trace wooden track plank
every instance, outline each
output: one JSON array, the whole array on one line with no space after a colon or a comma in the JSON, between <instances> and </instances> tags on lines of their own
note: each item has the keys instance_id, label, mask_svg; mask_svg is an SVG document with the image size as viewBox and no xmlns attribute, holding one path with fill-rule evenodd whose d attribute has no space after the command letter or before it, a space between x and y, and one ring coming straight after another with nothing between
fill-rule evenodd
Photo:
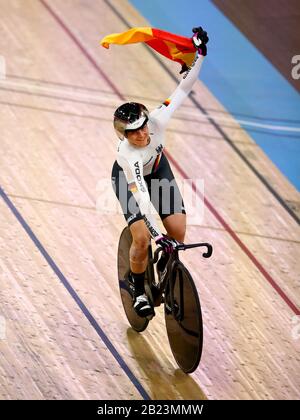
<instances>
[{"instance_id":1,"label":"wooden track plank","mask_svg":"<svg viewBox=\"0 0 300 420\"><path fill-rule=\"evenodd\" d=\"M0 388L0 394L2 399L82 399L139 398L139 395L127 377L122 371L107 348L97 335L74 301L16 220L1 200L1 236L0 234L2 254L6 256L1 259L1 315L6 319L6 338L0 341L1 367L3 372ZM30 221L31 224L40 223L42 219L35 220L36 214L32 207ZM49 217L47 223L52 223ZM22 204L18 207L23 210Z\"/></svg>"}]
</instances>

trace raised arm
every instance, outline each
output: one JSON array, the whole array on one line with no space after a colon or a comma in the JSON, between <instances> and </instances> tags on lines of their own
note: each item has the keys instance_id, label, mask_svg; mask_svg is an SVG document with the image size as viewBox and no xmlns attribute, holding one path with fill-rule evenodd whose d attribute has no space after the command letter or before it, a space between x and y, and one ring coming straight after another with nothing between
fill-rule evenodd
<instances>
[{"instance_id":1,"label":"raised arm","mask_svg":"<svg viewBox=\"0 0 300 420\"><path fill-rule=\"evenodd\" d=\"M207 52L206 44L208 41L207 33L201 28L193 28L194 35L191 42L193 42L195 47L198 51L195 56L194 62L188 70L187 70L178 86L171 96L158 108L151 112L151 117L157 121L160 125L165 126L168 122L172 115L179 107L191 91L193 86L197 79L202 65L203 59Z\"/></svg>"},{"instance_id":2,"label":"raised arm","mask_svg":"<svg viewBox=\"0 0 300 420\"><path fill-rule=\"evenodd\" d=\"M150 116L156 120L159 125L165 126L169 121L174 112L178 109L184 100L188 95L192 89L193 86L198 77L203 60L203 56L197 55L190 69L188 70L178 86L171 96L165 101L161 107L151 112Z\"/></svg>"}]
</instances>

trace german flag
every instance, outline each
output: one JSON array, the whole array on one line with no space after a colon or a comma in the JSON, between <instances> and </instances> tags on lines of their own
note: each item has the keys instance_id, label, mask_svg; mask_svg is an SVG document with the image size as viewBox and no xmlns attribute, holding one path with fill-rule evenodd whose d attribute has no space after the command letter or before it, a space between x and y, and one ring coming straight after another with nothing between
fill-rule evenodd
<instances>
[{"instance_id":1,"label":"german flag","mask_svg":"<svg viewBox=\"0 0 300 420\"><path fill-rule=\"evenodd\" d=\"M167 32L162 30L149 27L135 27L125 32L107 35L101 41L101 45L108 49L110 44L115 44L122 45L143 42L145 43L158 52L169 59L177 62L182 65L182 71L186 71L188 67L190 67L194 60L196 51L191 39L189 38Z\"/></svg>"}]
</instances>

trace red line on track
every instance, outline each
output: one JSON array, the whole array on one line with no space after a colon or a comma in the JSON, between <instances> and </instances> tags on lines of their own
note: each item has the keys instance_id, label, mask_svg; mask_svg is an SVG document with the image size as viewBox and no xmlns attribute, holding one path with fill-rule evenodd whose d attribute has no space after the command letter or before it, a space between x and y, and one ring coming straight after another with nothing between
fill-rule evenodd
<instances>
[{"instance_id":1,"label":"red line on track","mask_svg":"<svg viewBox=\"0 0 300 420\"><path fill-rule=\"evenodd\" d=\"M102 70L96 61L76 37L70 29L66 25L63 21L47 3L45 0L39 0L52 16L64 30L77 46L84 56L86 57L96 70L103 78L113 91L118 95L121 100L125 100L125 98L118 89L115 85L107 76ZM99 45L100 47L100 40Z\"/></svg>"},{"instance_id":2,"label":"red line on track","mask_svg":"<svg viewBox=\"0 0 300 420\"><path fill-rule=\"evenodd\" d=\"M193 183L193 190L203 199L206 206L211 212L223 227L249 258L260 272L286 303L292 310L296 315L300 315L300 310L296 306L289 298L275 281L272 277L264 268L261 264L248 248L231 228L223 218L213 206L208 199L203 196L196 188ZM186 179L190 179L183 169L179 165L173 157L167 154L168 158L176 168L179 173Z\"/></svg>"}]
</instances>

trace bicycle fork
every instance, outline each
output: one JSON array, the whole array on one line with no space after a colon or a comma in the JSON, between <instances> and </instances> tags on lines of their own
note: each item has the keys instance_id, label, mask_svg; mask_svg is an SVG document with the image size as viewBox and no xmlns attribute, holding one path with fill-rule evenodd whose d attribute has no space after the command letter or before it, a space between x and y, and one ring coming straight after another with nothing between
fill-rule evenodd
<instances>
[{"instance_id":1,"label":"bicycle fork","mask_svg":"<svg viewBox=\"0 0 300 420\"><path fill-rule=\"evenodd\" d=\"M184 288L182 270L177 270L178 262L177 264L178 256L179 255L175 255L175 261L172 262L171 271L170 275L167 275L168 281L165 287L165 297L167 310L172 314L175 320L181 322L184 317L184 294L183 290ZM179 303L174 298L174 290L176 285L176 281L179 289ZM176 277L178 272L178 278ZM169 304L170 301L170 306Z\"/></svg>"}]
</instances>

